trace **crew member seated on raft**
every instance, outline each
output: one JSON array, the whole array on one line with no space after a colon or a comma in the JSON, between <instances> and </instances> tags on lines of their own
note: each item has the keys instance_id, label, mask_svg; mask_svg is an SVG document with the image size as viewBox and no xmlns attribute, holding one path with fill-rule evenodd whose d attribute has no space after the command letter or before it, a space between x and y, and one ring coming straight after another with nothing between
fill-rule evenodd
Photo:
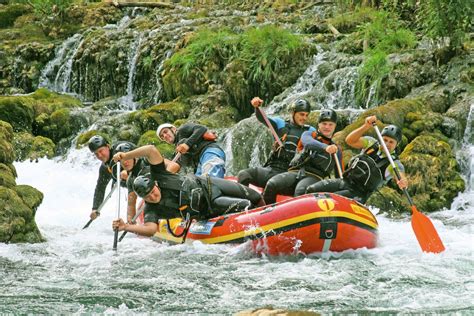
<instances>
[{"instance_id":1,"label":"crew member seated on raft","mask_svg":"<svg viewBox=\"0 0 474 316\"><path fill-rule=\"evenodd\" d=\"M225 154L221 147L216 142L216 135L208 130L206 126L192 123L186 123L178 128L170 123L164 123L159 126L156 133L159 139L168 143L176 146L176 152L182 155L177 161L179 167L193 167L195 175L207 175L214 177L223 178L225 174Z\"/></svg>"},{"instance_id":2,"label":"crew member seated on raft","mask_svg":"<svg viewBox=\"0 0 474 316\"><path fill-rule=\"evenodd\" d=\"M88 142L89 150L94 154L96 158L102 162L99 168L99 174L94 193L93 204L90 218L94 220L100 215L97 210L104 200L105 192L107 186L112 178L116 182L115 175L112 170L112 164L113 166L112 158L115 147L123 143L129 143L125 141L120 141L113 143L111 147L109 143L103 136L95 135L90 138ZM121 180L121 186L125 186L126 178Z\"/></svg>"},{"instance_id":3,"label":"crew member seated on raft","mask_svg":"<svg viewBox=\"0 0 474 316\"><path fill-rule=\"evenodd\" d=\"M331 140L337 125L337 113L331 109L325 109L320 112L318 120L318 127L317 131L307 131L302 134L298 147L298 152L290 163L290 167L288 171L277 175L273 177L268 181L263 193L263 198L267 204L275 203L277 194L293 196L297 196L305 194L306 188L310 185L330 176L332 171L337 175L337 171L335 161L334 154L338 152L339 165L342 166L342 150Z\"/></svg>"},{"instance_id":4,"label":"crew member seated on raft","mask_svg":"<svg viewBox=\"0 0 474 316\"><path fill-rule=\"evenodd\" d=\"M136 194L145 200L145 226L125 224L122 219L113 221L113 229L124 230L146 236L151 236L157 231L159 219L169 219L179 217L184 217L188 212L191 218L204 219L214 217L229 212L234 212L263 205L263 199L259 193L235 182L208 176L199 176L191 175L185 176L171 173L165 169L164 159L158 150L152 145L147 145L125 153L120 152L114 155L114 161L121 161L141 157L145 157L150 164L150 174L143 176L139 176L134 180L133 187Z\"/></svg>"},{"instance_id":5,"label":"crew member seated on raft","mask_svg":"<svg viewBox=\"0 0 474 316\"><path fill-rule=\"evenodd\" d=\"M143 158L134 158L120 161L122 169L122 174L124 173L127 175L122 175L121 178L127 178L127 182L128 196L127 200L128 204L127 209L127 222L131 223L133 218L136 213L136 206L137 196L133 189L133 182L136 177L150 173L150 168L148 162ZM127 143L122 143L116 146L114 154L119 152L123 152L125 153L133 150L137 148L135 144L126 142ZM180 168L176 163L165 159L165 164L167 170L174 173Z\"/></svg>"},{"instance_id":6,"label":"crew member seated on raft","mask_svg":"<svg viewBox=\"0 0 474 316\"><path fill-rule=\"evenodd\" d=\"M281 141L283 145L281 148L276 141L269 158L263 167L253 167L243 170L238 173L238 182L247 186L251 184L264 188L270 178L276 175L287 171L289 167L290 162L294 156L297 148L298 142L303 132L308 131L315 131L314 127L305 124L311 109L310 103L303 99L296 99L290 106L291 116L291 120L285 120L279 117L268 118ZM263 100L258 97L254 97L251 101L251 105L255 108L255 113L258 120L265 124L265 121L258 107L263 104Z\"/></svg>"},{"instance_id":7,"label":"crew member seated on raft","mask_svg":"<svg viewBox=\"0 0 474 316\"><path fill-rule=\"evenodd\" d=\"M370 136L363 136L377 121L376 116L370 116L365 119L364 124L349 134L346 138L347 144L353 148L362 149L360 154L353 157L349 163L343 175L343 179L337 179L323 180L308 187L305 193L322 192L332 192L346 197L353 198L362 203L365 203L369 196L375 191L392 179L397 179L394 171L379 142ZM388 125L382 130L381 134L385 144L390 152L396 167L400 173L401 179L397 180L397 184L400 189L407 188L408 184L404 172L404 167L395 154L395 149L402 139L402 134L400 129L394 125Z\"/></svg>"}]
</instances>

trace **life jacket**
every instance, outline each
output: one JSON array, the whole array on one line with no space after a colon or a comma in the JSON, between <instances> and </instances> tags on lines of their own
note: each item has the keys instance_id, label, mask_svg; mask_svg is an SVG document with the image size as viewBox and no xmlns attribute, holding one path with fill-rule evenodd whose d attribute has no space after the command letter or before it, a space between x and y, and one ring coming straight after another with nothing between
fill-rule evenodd
<instances>
[{"instance_id":1,"label":"life jacket","mask_svg":"<svg viewBox=\"0 0 474 316\"><path fill-rule=\"evenodd\" d=\"M181 216L184 217L184 213L189 213L193 217L200 217L200 214L205 214L210 208L210 201L209 192L203 183L203 180L193 175L183 176L169 173L171 174L160 174L159 178L155 179L160 189L161 195L161 199L159 203L149 203L149 207L158 209L163 218L173 218Z\"/></svg>"},{"instance_id":2,"label":"life jacket","mask_svg":"<svg viewBox=\"0 0 474 316\"><path fill-rule=\"evenodd\" d=\"M381 187L385 181L385 170L390 164L388 157L382 157L378 152L379 143L377 142L370 147L366 149L360 154L353 157L349 162L348 166L343 175L343 178L349 182L356 190L364 194L370 193ZM392 155L395 160L397 158Z\"/></svg>"},{"instance_id":3,"label":"life jacket","mask_svg":"<svg viewBox=\"0 0 474 316\"><path fill-rule=\"evenodd\" d=\"M331 172L335 167L335 161L334 157L323 149L312 149L304 148L300 140L298 147L298 151L290 163L289 171L295 170L299 170L304 169L304 172L314 174L322 178L329 177ZM317 140L328 145L336 144L332 140L319 133L319 131L312 132L312 137Z\"/></svg>"},{"instance_id":4,"label":"life jacket","mask_svg":"<svg viewBox=\"0 0 474 316\"><path fill-rule=\"evenodd\" d=\"M269 166L276 169L287 170L291 161L296 153L299 141L301 136L305 131L309 130L310 126L309 125L299 126L290 122L290 120L286 120L284 127L276 131L277 134L282 142L283 147L272 150L271 154L264 166Z\"/></svg>"}]
</instances>

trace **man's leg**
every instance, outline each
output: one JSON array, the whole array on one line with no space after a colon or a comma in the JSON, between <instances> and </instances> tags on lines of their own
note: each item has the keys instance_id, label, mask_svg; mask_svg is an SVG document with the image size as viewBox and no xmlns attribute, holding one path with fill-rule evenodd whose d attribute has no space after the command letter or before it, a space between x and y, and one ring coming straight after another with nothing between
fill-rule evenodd
<instances>
[{"instance_id":1,"label":"man's leg","mask_svg":"<svg viewBox=\"0 0 474 316\"><path fill-rule=\"evenodd\" d=\"M250 183L259 187L264 188L267 183L269 179L278 174L282 172L281 171L273 169L270 167L254 167L242 170L238 175L238 182L243 185L248 186Z\"/></svg>"},{"instance_id":2,"label":"man's leg","mask_svg":"<svg viewBox=\"0 0 474 316\"><path fill-rule=\"evenodd\" d=\"M294 192L295 186L297 182L297 173L293 172L287 172L278 174L269 179L263 193L263 197L266 204L272 204L276 202L277 193L278 194L288 195L292 196Z\"/></svg>"},{"instance_id":3,"label":"man's leg","mask_svg":"<svg viewBox=\"0 0 474 316\"><path fill-rule=\"evenodd\" d=\"M315 176L312 176L308 175L303 178L297 183L294 192L294 197L302 195L306 193L306 189L310 186L322 180L321 179Z\"/></svg>"},{"instance_id":4,"label":"man's leg","mask_svg":"<svg viewBox=\"0 0 474 316\"><path fill-rule=\"evenodd\" d=\"M199 163L197 168L196 175L208 175L212 177L224 178L225 172L225 153L219 148L208 148L201 154Z\"/></svg>"}]
</instances>

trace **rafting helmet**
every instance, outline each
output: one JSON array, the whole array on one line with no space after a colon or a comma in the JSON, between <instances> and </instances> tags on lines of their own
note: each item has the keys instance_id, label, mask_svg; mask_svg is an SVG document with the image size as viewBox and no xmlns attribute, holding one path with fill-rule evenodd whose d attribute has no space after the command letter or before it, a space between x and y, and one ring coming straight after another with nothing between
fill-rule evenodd
<instances>
[{"instance_id":1,"label":"rafting helmet","mask_svg":"<svg viewBox=\"0 0 474 316\"><path fill-rule=\"evenodd\" d=\"M303 99L298 99L291 103L291 104L289 108L293 113L300 112L310 112L311 110L311 106L309 102L307 100Z\"/></svg>"},{"instance_id":2,"label":"rafting helmet","mask_svg":"<svg viewBox=\"0 0 474 316\"><path fill-rule=\"evenodd\" d=\"M156 133L158 137L161 141L165 141L161 138L160 134L161 132L164 128L176 128L176 126L172 124L168 123L164 123L160 125L159 126L157 129Z\"/></svg>"},{"instance_id":3,"label":"rafting helmet","mask_svg":"<svg viewBox=\"0 0 474 316\"><path fill-rule=\"evenodd\" d=\"M387 125L386 128L385 126L381 132L382 137L383 136L387 136L396 140L397 142L397 144L401 142L402 138L402 132L400 128L394 125Z\"/></svg>"},{"instance_id":4,"label":"rafting helmet","mask_svg":"<svg viewBox=\"0 0 474 316\"><path fill-rule=\"evenodd\" d=\"M148 172L147 174L140 176L139 176L134 180L133 184L133 188L136 194L142 198L143 198L149 194L153 189L155 185L155 183L151 178L151 176Z\"/></svg>"},{"instance_id":5,"label":"rafting helmet","mask_svg":"<svg viewBox=\"0 0 474 316\"><path fill-rule=\"evenodd\" d=\"M328 121L333 122L337 124L338 117L336 112L332 109L325 109L321 110L318 120L318 123L325 122L323 121Z\"/></svg>"},{"instance_id":6,"label":"rafting helmet","mask_svg":"<svg viewBox=\"0 0 474 316\"><path fill-rule=\"evenodd\" d=\"M91 137L88 142L88 146L91 152L94 153L101 147L109 145L108 141L103 137L99 135L94 135L96 136Z\"/></svg>"},{"instance_id":7,"label":"rafting helmet","mask_svg":"<svg viewBox=\"0 0 474 316\"><path fill-rule=\"evenodd\" d=\"M125 153L133 150L137 148L133 143L127 142L123 142L125 143L121 143L116 146L114 152L116 153L120 152L124 152Z\"/></svg>"}]
</instances>

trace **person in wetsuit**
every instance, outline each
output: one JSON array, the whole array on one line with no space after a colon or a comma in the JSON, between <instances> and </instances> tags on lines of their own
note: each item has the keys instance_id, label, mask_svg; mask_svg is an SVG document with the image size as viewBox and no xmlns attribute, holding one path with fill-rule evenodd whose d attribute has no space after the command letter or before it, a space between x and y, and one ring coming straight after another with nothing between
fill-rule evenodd
<instances>
[{"instance_id":1,"label":"person in wetsuit","mask_svg":"<svg viewBox=\"0 0 474 316\"><path fill-rule=\"evenodd\" d=\"M160 152L152 145L147 145L125 153L120 152L114 155L114 160L119 161L141 157L145 157L150 164L150 174L139 176L134 180L133 187L136 194L145 200L145 225L141 226L128 223L124 223L122 219L118 219L113 222L113 230L124 230L146 236L151 236L157 231L159 219L169 219L179 217L185 217L188 213L191 218L206 219L230 212L234 212L263 205L263 199L259 193L235 182L208 176L182 175L172 173L166 170L164 160Z\"/></svg>"},{"instance_id":2,"label":"person in wetsuit","mask_svg":"<svg viewBox=\"0 0 474 316\"><path fill-rule=\"evenodd\" d=\"M314 127L305 124L311 109L310 103L306 100L302 99L296 99L290 106L291 116L291 120L285 120L279 117L274 117L268 118L270 122L281 141L283 146L278 148L276 142L269 158L263 167L253 167L243 170L238 173L238 182L247 186L251 184L264 188L270 178L276 175L287 171L290 163L296 152L298 142L304 131L315 131ZM258 107L263 104L263 100L258 97L251 99L251 104L255 109L255 113L258 120L265 124L264 119Z\"/></svg>"},{"instance_id":3,"label":"person in wetsuit","mask_svg":"<svg viewBox=\"0 0 474 316\"><path fill-rule=\"evenodd\" d=\"M216 143L216 135L208 130L205 126L188 122L178 128L170 123L164 123L159 126L156 133L159 139L175 146L176 152L181 154L181 157L176 161L180 167L193 167L195 175L208 175L214 177L223 178L225 174L225 154L221 147Z\"/></svg>"},{"instance_id":4,"label":"person in wetsuit","mask_svg":"<svg viewBox=\"0 0 474 316\"><path fill-rule=\"evenodd\" d=\"M346 197L353 198L361 203L365 203L371 194L392 179L395 179L398 186L401 189L407 188L408 184L404 172L404 167L395 154L395 149L402 139L402 132L396 125L389 125L384 128L381 133L385 144L389 151L401 176L401 180L397 180L396 174L378 141L370 136L363 136L377 121L376 116L370 116L365 119L364 124L349 134L346 138L347 144L354 148L361 149L361 153L353 157L344 172L342 179L337 179L323 180L308 187L305 193L322 192L332 192Z\"/></svg>"},{"instance_id":5,"label":"person in wetsuit","mask_svg":"<svg viewBox=\"0 0 474 316\"><path fill-rule=\"evenodd\" d=\"M113 164L112 158L114 149L116 146L122 143L129 143L124 141L114 142L111 147L109 143L104 137L99 135L95 135L90 138L88 142L88 146L90 151L94 154L96 158L102 162L99 168L99 174L96 185L94 193L93 203L92 210L90 216L91 219L96 219L99 214L97 210L102 203L104 199L106 187L112 178L116 180L112 170ZM121 181L121 186L125 186L125 181Z\"/></svg>"},{"instance_id":6,"label":"person in wetsuit","mask_svg":"<svg viewBox=\"0 0 474 316\"><path fill-rule=\"evenodd\" d=\"M274 176L268 181L263 193L263 198L268 205L276 202L277 194L293 196L297 196L305 194L306 188L310 185L330 176L332 171L337 175L337 171L335 162L334 154L338 153L339 166L342 166L342 152L339 146L334 143L332 139L337 123L337 113L331 109L325 109L321 111L318 120L318 129L315 131L308 131L303 133L300 140L299 151L290 163L290 167L288 171Z\"/></svg>"}]
</instances>

